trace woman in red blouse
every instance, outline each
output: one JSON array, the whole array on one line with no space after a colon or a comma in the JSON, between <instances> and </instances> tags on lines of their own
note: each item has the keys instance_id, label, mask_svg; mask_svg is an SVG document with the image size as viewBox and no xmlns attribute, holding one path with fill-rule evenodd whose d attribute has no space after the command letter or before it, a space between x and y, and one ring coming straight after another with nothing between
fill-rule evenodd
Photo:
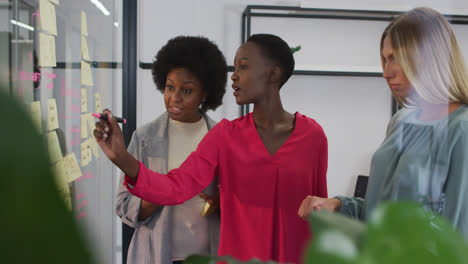
<instances>
[{"instance_id":1,"label":"woman in red blouse","mask_svg":"<svg viewBox=\"0 0 468 264\"><path fill-rule=\"evenodd\" d=\"M151 171L135 159L126 151L121 130L112 117L112 113L106 109L109 121L99 121L94 134L98 143L108 158L126 174L125 184L132 194L153 203L168 205L180 204L201 192L211 181L215 175L219 175L220 187L221 231L219 250L219 256L230 255L241 260L257 259L297 263L302 263L302 251L310 235L307 222L300 218L297 213L302 201L309 195L327 197L326 173L327 169L327 139L320 125L312 119L298 113L292 114L283 109L279 91L292 74L294 67L294 59L288 44L277 36L266 34L252 35L237 51L234 62L235 70L231 77L233 82L232 86L237 104L255 104L253 112L232 121L224 119L208 132L197 148L180 167L164 175Z\"/></svg>"}]
</instances>

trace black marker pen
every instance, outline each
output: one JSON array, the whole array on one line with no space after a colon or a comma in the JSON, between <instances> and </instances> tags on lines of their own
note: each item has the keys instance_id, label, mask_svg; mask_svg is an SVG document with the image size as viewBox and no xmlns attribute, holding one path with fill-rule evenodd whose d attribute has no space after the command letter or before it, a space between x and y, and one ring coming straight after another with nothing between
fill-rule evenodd
<instances>
[{"instance_id":1,"label":"black marker pen","mask_svg":"<svg viewBox=\"0 0 468 264\"><path fill-rule=\"evenodd\" d=\"M96 113L92 113L93 116L102 120L106 120L107 122L108 118L107 120L107 116L106 114ZM126 119L114 116L113 117L117 122L125 124L126 123Z\"/></svg>"}]
</instances>

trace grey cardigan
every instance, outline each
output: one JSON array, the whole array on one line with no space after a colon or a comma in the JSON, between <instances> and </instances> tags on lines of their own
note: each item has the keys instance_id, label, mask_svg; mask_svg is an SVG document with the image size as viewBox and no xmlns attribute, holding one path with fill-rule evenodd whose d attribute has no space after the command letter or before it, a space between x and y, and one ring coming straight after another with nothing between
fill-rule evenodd
<instances>
[{"instance_id":1,"label":"grey cardigan","mask_svg":"<svg viewBox=\"0 0 468 264\"><path fill-rule=\"evenodd\" d=\"M122 175L120 181L117 197L116 209L116 213L124 223L136 229L128 251L127 264L167 264L172 263L171 239L172 233L172 222L173 207L169 206L161 206L154 214L143 221L138 221L138 216L140 208L141 199L130 194L123 184L124 175ZM155 120L139 128L133 133L131 141L128 147L128 152L151 170L164 174L168 174L168 123L169 117L167 111ZM217 255L219 239L220 221L219 214L214 213L208 216L210 251L211 255ZM215 194L218 183L217 176L210 185L203 191L208 194ZM204 114L202 114L207 123L208 131L217 123Z\"/></svg>"}]
</instances>

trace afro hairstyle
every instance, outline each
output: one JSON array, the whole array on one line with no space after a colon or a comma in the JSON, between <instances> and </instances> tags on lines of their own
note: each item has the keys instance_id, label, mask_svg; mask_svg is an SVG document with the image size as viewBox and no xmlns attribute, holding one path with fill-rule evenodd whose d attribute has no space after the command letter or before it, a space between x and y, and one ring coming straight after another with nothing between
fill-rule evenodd
<instances>
[{"instance_id":1,"label":"afro hairstyle","mask_svg":"<svg viewBox=\"0 0 468 264\"><path fill-rule=\"evenodd\" d=\"M227 75L227 64L224 56L215 43L204 37L198 36L178 36L168 41L158 52L152 66L152 72L153 80L156 85L157 89L163 93L166 85L166 79L168 74L172 69L179 68L183 68L188 70L196 76L202 84L202 88L206 95L206 99L201 106L201 111L214 110L222 104L222 99L226 91Z\"/></svg>"}]
</instances>

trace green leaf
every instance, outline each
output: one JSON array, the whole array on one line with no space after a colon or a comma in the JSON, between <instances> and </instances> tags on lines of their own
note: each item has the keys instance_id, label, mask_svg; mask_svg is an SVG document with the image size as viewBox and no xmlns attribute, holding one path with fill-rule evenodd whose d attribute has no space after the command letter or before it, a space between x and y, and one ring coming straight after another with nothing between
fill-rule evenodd
<instances>
[{"instance_id":1,"label":"green leaf","mask_svg":"<svg viewBox=\"0 0 468 264\"><path fill-rule=\"evenodd\" d=\"M301 50L301 46L299 45L300 46L292 47L291 46L291 50L294 55L295 52L299 52L297 51Z\"/></svg>"},{"instance_id":2,"label":"green leaf","mask_svg":"<svg viewBox=\"0 0 468 264\"><path fill-rule=\"evenodd\" d=\"M368 260L372 260L376 263L389 264L400 263L398 264L411 263L448 263L452 264L465 263L468 259L468 249L463 238L448 222L417 204L400 202L398 203L390 203L383 205L374 211L369 221L368 228L368 235L363 247L362 258Z\"/></svg>"},{"instance_id":3,"label":"green leaf","mask_svg":"<svg viewBox=\"0 0 468 264\"><path fill-rule=\"evenodd\" d=\"M338 263L342 264L355 263L359 253L359 247L366 232L366 228L364 224L360 222L338 214L325 211L313 212L309 218L310 225L314 235L308 246L305 258L305 263Z\"/></svg>"},{"instance_id":4,"label":"green leaf","mask_svg":"<svg viewBox=\"0 0 468 264\"><path fill-rule=\"evenodd\" d=\"M383 205L374 211L367 226L359 221L348 218L339 214L323 211L314 213L308 218L313 232L313 239L309 242L305 256L305 263L348 264L393 264L444 263L457 264L466 263L468 259L468 248L464 239L447 221L427 210L423 209L420 205L402 202L393 202ZM230 257L213 257L191 256L184 262L193 264L212 263L223 261L231 264L246 263L256 264L261 263L267 264L276 262L264 262L254 259L247 262L242 262Z\"/></svg>"}]
</instances>

